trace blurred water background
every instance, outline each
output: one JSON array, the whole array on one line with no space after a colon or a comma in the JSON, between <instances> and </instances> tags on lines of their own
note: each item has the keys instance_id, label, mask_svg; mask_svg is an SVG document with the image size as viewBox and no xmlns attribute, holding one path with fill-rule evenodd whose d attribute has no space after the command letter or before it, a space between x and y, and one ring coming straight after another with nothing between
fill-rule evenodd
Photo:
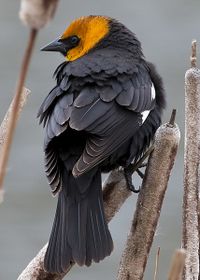
<instances>
[{"instance_id":1,"label":"blurred water background","mask_svg":"<svg viewBox=\"0 0 200 280\"><path fill-rule=\"evenodd\" d=\"M193 37L200 41L200 19L199 15L200 7L200 2L196 0L141 1L117 0L79 0L67 1L61 0L54 20L44 29L39 34L26 85L32 92L27 104L21 116L16 132L5 183L6 194L4 203L0 207L0 280L14 280L47 241L51 228L57 199L52 199L44 173L42 143L43 145L43 132L36 119L36 114L41 102L55 83L51 77L57 65L64 60L59 54L41 53L39 48L60 35L73 19L82 15L99 14L107 15L118 19L133 31L141 41L146 58L155 63L164 80L167 93L168 108L165 113L163 121L168 121L172 108L177 108L177 120L183 136L184 122L184 74L189 65L190 45ZM159 270L159 279L166 279L171 256L176 248L180 247L181 237L181 222L183 158L183 139L182 139L177 160L170 180L153 246L146 271L145 279L153 279L153 274L157 247L161 247ZM18 18L19 1L12 1L0 0L0 119L2 119L10 103L18 74L22 56L28 36L28 30L22 25ZM110 224L110 228L114 241L115 249L112 255L104 261L89 268L82 268L74 267L66 279L70 280L103 279L115 279L120 259L132 218L137 196L133 195L125 204Z\"/></svg>"}]
</instances>

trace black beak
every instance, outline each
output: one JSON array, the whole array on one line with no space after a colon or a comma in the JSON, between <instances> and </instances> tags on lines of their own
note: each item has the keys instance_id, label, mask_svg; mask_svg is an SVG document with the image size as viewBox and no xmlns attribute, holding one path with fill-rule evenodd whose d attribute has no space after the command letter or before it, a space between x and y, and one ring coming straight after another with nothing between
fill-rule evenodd
<instances>
[{"instance_id":1,"label":"black beak","mask_svg":"<svg viewBox=\"0 0 200 280\"><path fill-rule=\"evenodd\" d=\"M41 47L41 51L53 51L62 53L65 57L66 55L68 50L67 50L66 46L60 39L59 37L58 39L57 39L49 44L45 46L42 49Z\"/></svg>"}]
</instances>

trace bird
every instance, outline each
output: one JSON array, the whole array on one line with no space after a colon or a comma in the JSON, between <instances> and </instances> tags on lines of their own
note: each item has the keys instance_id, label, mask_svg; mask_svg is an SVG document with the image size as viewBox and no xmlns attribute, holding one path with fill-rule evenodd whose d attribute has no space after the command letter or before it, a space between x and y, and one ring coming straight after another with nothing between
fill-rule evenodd
<instances>
[{"instance_id":1,"label":"bird","mask_svg":"<svg viewBox=\"0 0 200 280\"><path fill-rule=\"evenodd\" d=\"M73 21L58 38L41 49L43 51L59 52L63 58L63 62L56 68L55 75L56 84L44 100L38 112L39 121L44 127L44 159L45 171L53 196L58 196L57 207L46 253L44 259L44 269L51 273L63 273L67 271L72 263L89 266L94 262L98 262L110 255L113 249L113 241L105 217L103 203L101 174L117 168L123 168L128 188L135 192L139 191L131 184L131 174L129 170L131 164L143 155L152 141L155 133L161 122L163 110L165 106L165 92L162 79L154 65L146 60L142 50L141 43L133 32L117 20L107 16L92 15L81 17Z\"/></svg>"}]
</instances>

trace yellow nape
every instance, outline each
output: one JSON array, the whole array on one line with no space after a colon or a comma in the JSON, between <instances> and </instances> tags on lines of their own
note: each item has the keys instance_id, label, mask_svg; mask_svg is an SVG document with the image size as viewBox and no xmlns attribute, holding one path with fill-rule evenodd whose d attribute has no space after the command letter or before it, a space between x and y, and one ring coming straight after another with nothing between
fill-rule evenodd
<instances>
[{"instance_id":1,"label":"yellow nape","mask_svg":"<svg viewBox=\"0 0 200 280\"><path fill-rule=\"evenodd\" d=\"M110 19L106 17L100 16L86 16L88 17L83 17L79 18L72 22L68 28L65 31L61 37L63 39L67 38L74 35L78 36L80 39L79 45L76 47L68 51L66 58L68 61L72 61L77 59L81 57L87 53L91 49L102 39L108 34L109 30L109 23Z\"/></svg>"}]
</instances>

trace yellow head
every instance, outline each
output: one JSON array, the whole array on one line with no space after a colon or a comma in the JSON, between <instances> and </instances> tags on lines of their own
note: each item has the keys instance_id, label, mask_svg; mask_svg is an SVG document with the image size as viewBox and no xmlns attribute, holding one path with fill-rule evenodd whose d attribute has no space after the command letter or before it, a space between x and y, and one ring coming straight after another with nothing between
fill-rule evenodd
<instances>
[{"instance_id":1,"label":"yellow head","mask_svg":"<svg viewBox=\"0 0 200 280\"><path fill-rule=\"evenodd\" d=\"M100 16L88 16L79 18L72 22L68 28L64 32L59 39L51 43L41 50L48 51L59 51L65 56L67 61L73 61L81 57L86 54L102 40L109 32L109 24L110 20L108 17Z\"/></svg>"}]
</instances>

